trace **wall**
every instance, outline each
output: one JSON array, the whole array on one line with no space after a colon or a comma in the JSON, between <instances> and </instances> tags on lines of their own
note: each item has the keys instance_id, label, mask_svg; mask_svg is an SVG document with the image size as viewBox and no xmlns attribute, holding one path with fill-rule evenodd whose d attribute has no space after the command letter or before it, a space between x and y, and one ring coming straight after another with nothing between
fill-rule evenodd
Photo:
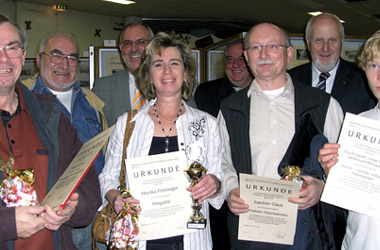
<instances>
[{"instance_id":1,"label":"wall","mask_svg":"<svg viewBox=\"0 0 380 250\"><path fill-rule=\"evenodd\" d=\"M88 12L74 11L69 9L65 12L60 13L56 13L51 6L45 6L13 1L5 0L0 2L0 13L5 15L20 25L20 27L26 31L28 37L27 58L31 58L35 57L38 51L38 44L42 37L58 32L69 33L76 39L80 47L81 55L86 57L89 55L82 51L88 51L88 45L103 46L103 40L117 40L124 22L124 18L111 16L87 13ZM100 37L96 36L96 29L100 29ZM26 22L31 21L30 29L28 29Z\"/></svg>"}]
</instances>

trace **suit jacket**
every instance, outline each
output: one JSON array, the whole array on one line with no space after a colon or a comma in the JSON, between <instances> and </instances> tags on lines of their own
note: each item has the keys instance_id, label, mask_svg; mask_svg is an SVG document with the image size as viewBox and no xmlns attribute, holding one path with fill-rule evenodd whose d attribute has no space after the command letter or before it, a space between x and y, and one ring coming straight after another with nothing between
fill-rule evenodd
<instances>
[{"instance_id":1,"label":"suit jacket","mask_svg":"<svg viewBox=\"0 0 380 250\"><path fill-rule=\"evenodd\" d=\"M114 73L110 76L99 78L95 81L94 86L92 90L105 104L103 108L103 111L107 121L108 125L111 126L116 122L117 118L125 112L131 109L131 104L129 86L129 72L126 70Z\"/></svg>"},{"instance_id":2,"label":"suit jacket","mask_svg":"<svg viewBox=\"0 0 380 250\"><path fill-rule=\"evenodd\" d=\"M374 107L375 103L377 102L368 86L366 78L362 71L353 63L340 59L340 62L336 74L331 94L340 104L344 112L348 112L357 114L370 109ZM312 62L293 68L288 72L295 81L301 82L310 86L312 85Z\"/></svg>"},{"instance_id":3,"label":"suit jacket","mask_svg":"<svg viewBox=\"0 0 380 250\"><path fill-rule=\"evenodd\" d=\"M234 93L234 89L233 89L232 85L227 77L203 83L198 86L194 96L195 101L198 109L207 112L212 115L216 117L218 114L220 107L220 102L225 98L230 95Z\"/></svg>"}]
</instances>

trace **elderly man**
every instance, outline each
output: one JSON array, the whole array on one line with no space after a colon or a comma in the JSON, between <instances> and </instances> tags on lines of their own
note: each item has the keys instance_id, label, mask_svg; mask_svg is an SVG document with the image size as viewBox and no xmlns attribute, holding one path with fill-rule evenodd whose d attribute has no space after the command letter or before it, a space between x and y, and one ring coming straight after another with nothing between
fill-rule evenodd
<instances>
[{"instance_id":1,"label":"elderly man","mask_svg":"<svg viewBox=\"0 0 380 250\"><path fill-rule=\"evenodd\" d=\"M43 95L56 95L55 102L60 105L63 113L77 130L78 136L82 143L86 142L103 131L107 126L104 116L102 112L103 102L93 93L85 88L81 88L77 81L79 57L79 50L78 46L71 36L67 34L54 34L41 40L40 44L39 53L36 58L36 62L40 69L40 73L33 85L29 88L34 92ZM73 230L73 240L78 249L86 250L91 249L91 224L87 227ZM94 164L99 175L104 167L104 156L102 150L96 159Z\"/></svg>"},{"instance_id":2,"label":"elderly man","mask_svg":"<svg viewBox=\"0 0 380 250\"><path fill-rule=\"evenodd\" d=\"M240 197L238 175L240 173L253 174L259 176L280 179L278 172L278 166L284 155L300 121L304 115L309 114L319 129L332 141L336 142L343 115L342 111L336 100L320 90L306 86L293 80L286 72L286 68L292 57L293 51L289 38L285 31L273 24L263 23L252 27L245 39L245 48L244 55L255 78L249 87L226 98L221 105L221 111L218 116L222 136L226 149L226 153L223 157L223 164L225 176L224 183L224 189L230 210L229 217L229 226L232 249L306 249L307 234L309 226L305 223L298 226L293 246L281 245L260 242L238 241L237 236L239 214L248 212L249 205ZM322 180L309 176L303 176L307 188L299 192L299 197L291 197L289 201L297 204L300 210L308 209L318 202L323 188Z\"/></svg>"},{"instance_id":3,"label":"elderly man","mask_svg":"<svg viewBox=\"0 0 380 250\"><path fill-rule=\"evenodd\" d=\"M237 91L246 87L252 82L252 76L246 64L243 53L244 49L243 40L239 39L232 42L226 46L224 62L225 64L225 71L226 77L212 81L204 83L198 86L194 97L197 107L202 110L207 112L216 117L220 108L220 103L223 99Z\"/></svg>"},{"instance_id":4,"label":"elderly man","mask_svg":"<svg viewBox=\"0 0 380 250\"><path fill-rule=\"evenodd\" d=\"M92 90L98 97L104 101L105 105L103 109L107 121L110 126L114 124L119 116L128 110L138 109L146 102L140 91L136 88L135 79L133 75L134 71L140 66L141 58L147 44L154 34L149 27L143 24L131 23L124 27L121 33L119 48L120 50L127 69L106 77L97 79Z\"/></svg>"},{"instance_id":5,"label":"elderly man","mask_svg":"<svg viewBox=\"0 0 380 250\"><path fill-rule=\"evenodd\" d=\"M0 107L2 121L0 131L0 158L4 160L13 155L15 159L13 169L20 170L30 168L34 169L35 181L34 185L38 198L41 202L54 184L64 171L79 150L82 144L77 137L75 129L61 111L61 107L54 102L54 95L42 96L31 92L24 86L17 82L22 66L25 61L25 54L26 40L25 33L16 25L4 16L0 15ZM72 227L81 227L90 224L94 217L95 213L101 202L98 182L95 168L91 168L63 209L56 210L47 205L43 207L37 206L5 207L0 207L0 216L2 220L2 226L0 226L0 249L76 249L72 241L71 233Z\"/></svg>"},{"instance_id":6,"label":"elderly man","mask_svg":"<svg viewBox=\"0 0 380 250\"><path fill-rule=\"evenodd\" d=\"M367 110L374 107L376 100L368 88L367 82L363 73L353 63L343 60L340 56L344 39L344 28L338 17L329 13L323 13L310 19L306 26L305 36L312 60L312 63L303 64L288 71L292 78L305 84L322 89L333 96L340 104L344 112L350 112L356 114Z\"/></svg>"}]
</instances>

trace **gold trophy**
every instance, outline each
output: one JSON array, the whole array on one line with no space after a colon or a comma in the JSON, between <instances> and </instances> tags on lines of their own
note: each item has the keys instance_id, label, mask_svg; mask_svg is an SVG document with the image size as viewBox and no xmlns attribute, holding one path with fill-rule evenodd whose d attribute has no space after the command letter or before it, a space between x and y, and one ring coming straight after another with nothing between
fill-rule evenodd
<instances>
[{"instance_id":1,"label":"gold trophy","mask_svg":"<svg viewBox=\"0 0 380 250\"><path fill-rule=\"evenodd\" d=\"M183 171L191 184L191 187L195 186L199 181L201 177L205 175L207 171L203 166L203 165L199 163L204 156L205 153L204 146L200 143L196 141L189 145L186 150L186 154L189 160L193 160L194 162L190 164L190 166ZM192 199L192 206L193 212L188 221L187 226L188 229L204 229L206 225L206 220L203 215L200 211L203 205L196 199Z\"/></svg>"}]
</instances>

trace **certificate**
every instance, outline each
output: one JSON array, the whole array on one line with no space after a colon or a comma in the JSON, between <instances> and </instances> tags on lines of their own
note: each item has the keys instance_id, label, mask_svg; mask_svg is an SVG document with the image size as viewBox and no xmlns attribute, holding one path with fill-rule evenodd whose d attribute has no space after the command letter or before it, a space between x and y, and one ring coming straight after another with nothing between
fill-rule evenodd
<instances>
[{"instance_id":1,"label":"certificate","mask_svg":"<svg viewBox=\"0 0 380 250\"><path fill-rule=\"evenodd\" d=\"M380 122L375 120L360 116L346 113L339 139L340 148L339 149L339 159L335 166L331 168L321 199L323 201L337 206L373 217L380 218L380 126Z\"/></svg>"},{"instance_id":2,"label":"certificate","mask_svg":"<svg viewBox=\"0 0 380 250\"><path fill-rule=\"evenodd\" d=\"M140 240L148 240L164 238L194 232L194 230L187 229L187 221L192 213L190 193L185 189L190 185L184 173L187 163L184 151L175 152L155 155L139 158L126 159L126 165L127 173L131 194L140 201L140 205L142 209L139 218Z\"/></svg>"},{"instance_id":3,"label":"certificate","mask_svg":"<svg viewBox=\"0 0 380 250\"><path fill-rule=\"evenodd\" d=\"M54 208L55 207L59 207L63 208L69 199L71 195L84 177L92 165L104 144L106 143L114 127L112 126L85 143L61 176L46 196L40 205L45 205L47 204Z\"/></svg>"},{"instance_id":4,"label":"certificate","mask_svg":"<svg viewBox=\"0 0 380 250\"><path fill-rule=\"evenodd\" d=\"M240 196L249 206L249 211L239 215L239 221L238 240L256 241L292 245L295 233L298 209L298 205L287 201L288 197L298 197L299 189L299 183L256 176L245 174L240 174Z\"/></svg>"}]
</instances>

